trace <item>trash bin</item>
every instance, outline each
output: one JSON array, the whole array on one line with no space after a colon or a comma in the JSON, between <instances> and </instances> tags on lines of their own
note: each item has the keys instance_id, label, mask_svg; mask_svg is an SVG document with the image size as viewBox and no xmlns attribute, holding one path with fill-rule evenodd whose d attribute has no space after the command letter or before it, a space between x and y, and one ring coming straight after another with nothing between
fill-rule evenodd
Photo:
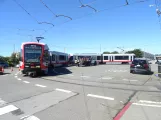
<instances>
[{"instance_id":1,"label":"trash bin","mask_svg":"<svg viewBox=\"0 0 161 120\"><path fill-rule=\"evenodd\" d=\"M160 77L161 79L161 64L158 64L158 77Z\"/></svg>"}]
</instances>

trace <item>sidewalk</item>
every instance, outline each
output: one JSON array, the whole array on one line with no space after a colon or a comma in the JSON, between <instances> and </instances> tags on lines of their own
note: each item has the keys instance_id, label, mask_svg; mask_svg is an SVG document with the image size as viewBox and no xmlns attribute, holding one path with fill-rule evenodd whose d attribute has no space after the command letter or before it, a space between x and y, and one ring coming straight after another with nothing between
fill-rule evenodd
<instances>
[{"instance_id":1,"label":"sidewalk","mask_svg":"<svg viewBox=\"0 0 161 120\"><path fill-rule=\"evenodd\" d=\"M161 94L158 92L153 93L147 92L149 93L145 92L138 92L130 102L120 111L114 119L115 120L161 120Z\"/></svg>"}]
</instances>

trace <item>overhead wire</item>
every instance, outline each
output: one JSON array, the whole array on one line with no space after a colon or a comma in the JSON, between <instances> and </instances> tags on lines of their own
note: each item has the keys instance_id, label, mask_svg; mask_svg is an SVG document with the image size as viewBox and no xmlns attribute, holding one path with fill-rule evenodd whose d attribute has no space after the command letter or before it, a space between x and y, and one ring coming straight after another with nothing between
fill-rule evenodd
<instances>
[{"instance_id":1,"label":"overhead wire","mask_svg":"<svg viewBox=\"0 0 161 120\"><path fill-rule=\"evenodd\" d=\"M161 22L160 18L161 12L161 8L160 4L161 6L161 1L159 0L155 0L156 12L158 16L158 20L160 28L161 31Z\"/></svg>"},{"instance_id":2,"label":"overhead wire","mask_svg":"<svg viewBox=\"0 0 161 120\"><path fill-rule=\"evenodd\" d=\"M35 21L39 24L48 24L54 26L54 24L52 23L47 22L43 21L44 22L40 22L35 18L37 17L32 16L19 2L16 1L18 0L12 0L22 9Z\"/></svg>"},{"instance_id":3,"label":"overhead wire","mask_svg":"<svg viewBox=\"0 0 161 120\"><path fill-rule=\"evenodd\" d=\"M40 1L52 14L56 17L61 17L70 18L68 19L72 20L72 18L66 15L62 15L56 14L49 8L43 0L40 0Z\"/></svg>"},{"instance_id":4,"label":"overhead wire","mask_svg":"<svg viewBox=\"0 0 161 120\"><path fill-rule=\"evenodd\" d=\"M126 0L125 3L126 4L119 5L114 7L102 9L103 10L97 10L97 12L91 13L89 13L85 15L81 16L77 18L73 19L72 20L73 21L81 19L88 16L93 15L93 14L107 11L119 8L127 6L132 4L136 4L149 1L151 0L141 0L133 3L129 3L128 0ZM62 24L58 24L60 25L65 24L72 21L70 21L71 20L64 22ZM44 34L48 32L49 29L50 30L54 27L48 29L48 30L47 29L45 33L42 34ZM80 0L78 1L82 2ZM56 24L55 26L57 26Z\"/></svg>"},{"instance_id":5,"label":"overhead wire","mask_svg":"<svg viewBox=\"0 0 161 120\"><path fill-rule=\"evenodd\" d=\"M81 4L80 8L85 7L91 8L92 9L96 12L98 11L93 7L88 4L83 4L81 0L79 0L80 5Z\"/></svg>"},{"instance_id":6,"label":"overhead wire","mask_svg":"<svg viewBox=\"0 0 161 120\"><path fill-rule=\"evenodd\" d=\"M32 20L34 20L39 24L48 24L52 26L50 27L46 30L43 30L45 31L41 34L39 35L41 36L48 32L49 31L56 26L61 26L59 25L65 24L71 21L72 19L72 21L75 20L81 19L88 16L93 15L93 14L102 12L111 10L122 7L127 6L133 4L137 4L138 3L150 1L151 0L142 0L131 3L130 4L128 0L125 0L125 4L109 8L106 8L101 10L97 10L97 12L87 14L77 18L73 19L68 16L65 17L68 17L70 20L64 22L58 25L55 25L51 23L47 22L40 22L33 16L20 4L15 0L12 1L15 1L17 4L18 5L32 18L34 19ZM63 15L56 15L45 3L41 0L39 1L43 2L44 6L49 9L51 13L52 11L53 15L54 15L58 17L59 16L65 16ZM83 5L84 5L81 1L81 0L78 1ZM89 4L84 4L87 5ZM89 7L88 5L87 7Z\"/></svg>"}]
</instances>

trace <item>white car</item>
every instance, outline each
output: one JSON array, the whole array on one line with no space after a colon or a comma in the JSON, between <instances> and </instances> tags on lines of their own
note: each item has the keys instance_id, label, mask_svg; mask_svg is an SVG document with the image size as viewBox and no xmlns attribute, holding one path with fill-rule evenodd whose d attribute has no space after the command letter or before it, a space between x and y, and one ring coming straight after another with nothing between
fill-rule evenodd
<instances>
[{"instance_id":1,"label":"white car","mask_svg":"<svg viewBox=\"0 0 161 120\"><path fill-rule=\"evenodd\" d=\"M18 64L14 67L19 68L21 66Z\"/></svg>"}]
</instances>

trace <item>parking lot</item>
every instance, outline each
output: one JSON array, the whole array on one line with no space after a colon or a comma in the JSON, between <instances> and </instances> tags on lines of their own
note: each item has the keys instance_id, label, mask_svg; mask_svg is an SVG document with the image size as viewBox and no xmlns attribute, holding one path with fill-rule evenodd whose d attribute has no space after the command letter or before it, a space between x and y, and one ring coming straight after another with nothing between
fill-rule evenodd
<instances>
[{"instance_id":1,"label":"parking lot","mask_svg":"<svg viewBox=\"0 0 161 120\"><path fill-rule=\"evenodd\" d=\"M70 120L121 120L121 118L117 119L120 112L130 103L134 103L138 105L141 100L141 102L152 101L149 104L155 101L161 101L161 97L160 93L161 87L160 80L157 76L157 65L153 64L152 63L151 67L155 74L150 75L142 74L131 74L129 70L129 65L103 65L87 67L76 67L76 66L60 68L56 68L47 76L43 76L35 78L26 77L20 74L16 67L11 73L9 68L6 72L10 73L0 76L1 84L0 91L0 98L7 103L12 104L20 109L22 113L0 115L0 119L11 119L16 120L25 116L34 116L42 120L48 119L49 120L54 120L52 119L61 120L63 119ZM134 105L132 105L129 110L125 115L126 118L122 117L122 119L128 120ZM153 108L153 114L160 114L158 109ZM151 111L150 107L145 113L149 115L148 110ZM6 83L10 89L5 89ZM158 116L156 120L161 119ZM138 120L137 116L134 120ZM143 112L138 113L143 115Z\"/></svg>"}]
</instances>

